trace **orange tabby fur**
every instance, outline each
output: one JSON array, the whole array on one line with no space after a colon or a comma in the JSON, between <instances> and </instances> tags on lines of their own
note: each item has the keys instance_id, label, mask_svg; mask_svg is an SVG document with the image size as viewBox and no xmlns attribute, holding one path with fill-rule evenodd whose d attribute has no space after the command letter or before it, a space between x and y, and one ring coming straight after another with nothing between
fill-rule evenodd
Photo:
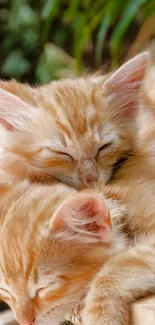
<instances>
[{"instance_id":1,"label":"orange tabby fur","mask_svg":"<svg viewBox=\"0 0 155 325\"><path fill-rule=\"evenodd\" d=\"M39 185L35 184L31 185L26 181L19 184L3 184L3 191L0 198L1 214L1 230L0 234L1 238L0 253L0 295L1 299L7 302L13 310L17 319L20 324L51 324L56 325L80 300L87 291L87 286L102 264L116 251L122 250L125 244L124 237L119 235L116 231L111 232L111 227L109 221L109 213L106 206L103 197L99 194L86 192L77 194L75 190L65 185L57 184L51 186ZM122 216L124 209L116 206L109 201L109 206L111 206L111 217Z\"/></svg>"},{"instance_id":2,"label":"orange tabby fur","mask_svg":"<svg viewBox=\"0 0 155 325\"><path fill-rule=\"evenodd\" d=\"M30 185L28 181L20 184L4 184L0 202L1 208L1 220L0 271L0 297L11 306L20 324L38 325L43 323L56 325L86 294L85 307L82 314L84 324L128 324L129 318L129 304L135 299L154 291L155 272L154 261L155 206L154 201L154 182L149 180L145 183L140 181L128 185L123 184L104 187L102 183L97 185L92 189L88 189L77 193L74 189L62 184L56 184L49 186L36 184ZM113 233L110 229L109 211L113 225Z\"/></svg>"},{"instance_id":3,"label":"orange tabby fur","mask_svg":"<svg viewBox=\"0 0 155 325\"><path fill-rule=\"evenodd\" d=\"M155 138L154 117L155 109L154 84L154 66L150 66L143 88L143 102L141 108L142 113L140 116L139 124L140 130L139 135L144 141L142 145L143 151L129 161L117 172L117 183L112 187L103 189L102 184L100 190L104 195L109 197L109 190L111 198L117 199L122 202L128 207L128 212L122 222L124 229L129 235L132 245L122 253L112 258L108 261L92 283L91 288L86 298L82 321L84 325L110 325L131 325L130 310L131 303L137 299L155 292L155 256L154 252L155 242L155 214L154 193L155 189L154 174L153 170L155 157Z\"/></svg>"},{"instance_id":4,"label":"orange tabby fur","mask_svg":"<svg viewBox=\"0 0 155 325\"><path fill-rule=\"evenodd\" d=\"M101 185L76 195L76 191L64 185L43 186L23 183L12 188L11 181L9 186L1 197L2 211L1 245L0 250L1 297L10 304L20 324L41 324L42 322L56 324L71 308L75 306L88 291L88 284L96 277L86 298L86 305L83 312L83 321L84 325L104 324L119 325L127 324L129 302L152 290L152 284L154 280L154 271L148 273L148 267L152 268L153 251L154 217L154 153L148 143L154 145L153 138L148 133L144 144L141 137L135 137L135 129L131 123L133 116L121 116L122 108L125 99L122 92L116 95L115 101L109 98L108 109L101 111L103 82L102 77L96 80L88 79L71 80L58 82L33 90L28 87L22 92L22 88L14 82L15 88L9 88L9 83L1 83L0 87L5 88L16 95L21 88L20 98L32 106L33 116L30 120L29 107L21 104L23 120L16 121L12 119L12 112L19 107L8 106L11 111L9 119L4 123L6 116L2 109L2 143L1 162L4 180L8 172L13 176L20 179L28 176L31 180L42 179L51 175L68 183L80 186L84 183L88 184L93 173L92 181L98 177L104 181L111 177L111 168L119 158L127 154L129 159L115 174L112 183L117 181L117 185L105 188ZM114 232L101 240L101 229L104 236L109 226L106 215L107 211L104 205L103 214L104 224L100 221L90 226L89 230L94 229L96 233L89 237L87 231L83 233L83 227L88 223L78 223L78 214L68 206L68 199L72 202L74 194L78 203L79 194L90 195L91 200L100 200L95 191L99 192L105 197L105 201L110 210L114 225ZM66 149L66 138L72 140L72 149L78 156L72 165L70 158L60 159L59 154L45 159L41 156L44 147L43 142L49 143L49 138L54 144L54 138L49 136L55 132L55 140L59 134L59 139ZM107 136L104 129L104 139L112 135L120 137L116 146L109 152L104 151L104 160L100 156L96 165L94 154L103 140L95 130L100 130L103 124L107 131ZM127 233L129 241L134 247L113 258L110 256L123 249L125 242L121 231L118 237L115 218L121 221L122 229ZM53 281L57 283L57 277L60 284L60 289L50 290L49 282ZM52 232L50 219L54 215L57 221L54 225L54 232ZM57 105L64 108L57 114L57 120L52 118L56 113ZM105 265L97 277L94 276L109 257L111 258ZM90 115L90 98L96 115ZM128 107L130 94L125 93L127 97L125 112ZM111 80L108 88L111 95L113 90ZM146 256L143 242L145 242L148 250ZM85 214L90 217L90 211L86 209ZM132 242L134 237L138 241L138 245ZM137 286L132 282L133 273ZM71 133L72 129L76 130L76 135ZM8 207L5 203L6 199L10 203ZM48 285L50 291L45 294ZM93 215L100 218L100 213ZM129 267L132 263L131 276ZM81 112L78 116L77 106ZM63 111L63 119L59 118ZM146 287L142 279L146 280ZM145 261L148 255L150 260ZM123 271L126 265L127 272ZM113 78L120 75L116 73ZM87 95L89 89L89 102ZM70 171L69 177L65 175ZM89 124L90 128L84 129ZM73 115L69 114L73 109ZM41 299L41 292L44 293ZM137 237L142 234L142 238ZM11 294L3 290L8 290Z\"/></svg>"},{"instance_id":5,"label":"orange tabby fur","mask_svg":"<svg viewBox=\"0 0 155 325\"><path fill-rule=\"evenodd\" d=\"M47 85L34 88L20 84L15 81L6 82L0 81L0 168L9 173L16 178L23 179L28 177L32 180L51 181L53 177L75 187L79 187L90 183L99 179L106 182L113 177L113 168L119 160L125 157L130 161L130 156L134 155L139 150L139 144L136 140L136 119L140 88L142 83L147 66L148 58L148 52L139 55L126 63L119 69L109 76L94 76L85 78L69 79L58 81L54 81Z\"/></svg>"},{"instance_id":6,"label":"orange tabby fur","mask_svg":"<svg viewBox=\"0 0 155 325\"><path fill-rule=\"evenodd\" d=\"M124 231L127 232L130 239L130 244L128 249L112 258L106 263L92 283L91 288L86 298L84 311L83 312L83 324L87 325L91 325L95 324L100 325L102 324L107 325L130 325L131 321L130 316L130 309L131 303L137 299L152 293L155 293L155 255L154 251L155 243L155 215L154 192L155 188L154 181L149 180L144 183L142 179L137 182L133 182L127 186L122 183L119 185L114 185L113 188L100 188L104 196L121 202L128 208L127 213L122 220L122 225L124 225Z\"/></svg>"}]
</instances>

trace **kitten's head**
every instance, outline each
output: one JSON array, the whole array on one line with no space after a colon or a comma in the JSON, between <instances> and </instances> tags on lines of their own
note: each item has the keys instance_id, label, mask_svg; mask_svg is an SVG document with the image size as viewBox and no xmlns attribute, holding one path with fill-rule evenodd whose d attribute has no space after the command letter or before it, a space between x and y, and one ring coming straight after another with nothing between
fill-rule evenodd
<instances>
[{"instance_id":1,"label":"kitten's head","mask_svg":"<svg viewBox=\"0 0 155 325\"><path fill-rule=\"evenodd\" d=\"M12 94L2 88L0 91L0 120L1 124L0 137L0 143L2 148L0 153L1 159L1 165L5 167L9 172L21 178L28 176L34 178L38 177L42 179L48 175L71 185L79 187L83 184L87 184L98 179L107 182L111 177L115 169L126 156L135 150L135 141L136 137L135 130L135 115L138 105L138 101L140 88L147 65L148 57L148 53L142 53L126 63L119 69L110 76L102 77L98 76L94 77L86 78L69 79L53 82L48 85L34 89L27 88L23 93L23 85L20 92L20 87L16 87L12 85ZM7 83L1 82L0 87L11 90ZM17 93L18 97L13 94Z\"/></svg>"},{"instance_id":2,"label":"kitten's head","mask_svg":"<svg viewBox=\"0 0 155 325\"><path fill-rule=\"evenodd\" d=\"M108 256L111 256L114 243L114 233L111 229L111 220L109 214L109 210L103 197L98 193L86 191L77 194L74 190L63 185L43 186L20 184L13 189L14 202L8 209L1 226L0 237L0 298L9 304L14 312L15 316L20 324L31 325L49 324L57 325L63 318L80 300L87 291L87 286L90 282L92 278Z\"/></svg>"}]
</instances>

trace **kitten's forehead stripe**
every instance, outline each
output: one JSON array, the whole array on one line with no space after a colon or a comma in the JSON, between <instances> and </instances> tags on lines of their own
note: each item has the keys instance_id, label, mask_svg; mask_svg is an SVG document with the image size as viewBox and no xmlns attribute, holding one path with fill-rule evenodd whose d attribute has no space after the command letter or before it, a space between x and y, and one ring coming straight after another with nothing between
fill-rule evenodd
<instances>
[{"instance_id":1,"label":"kitten's forehead stripe","mask_svg":"<svg viewBox=\"0 0 155 325\"><path fill-rule=\"evenodd\" d=\"M33 271L34 265L34 253L35 252L31 251L31 254L27 262L25 266L25 279L27 282L30 277L30 275L32 276L34 281L36 281L36 277L39 275L36 273L37 271L35 268Z\"/></svg>"},{"instance_id":2,"label":"kitten's forehead stripe","mask_svg":"<svg viewBox=\"0 0 155 325\"><path fill-rule=\"evenodd\" d=\"M69 138L71 138L71 134L68 129L67 127L62 121L58 120L57 119L57 123L59 127L60 127L64 134L65 133L68 137ZM64 141L64 145L66 145L65 136L62 138Z\"/></svg>"},{"instance_id":3,"label":"kitten's forehead stripe","mask_svg":"<svg viewBox=\"0 0 155 325\"><path fill-rule=\"evenodd\" d=\"M54 97L58 107L59 107L56 112L61 119L61 121L68 119L71 128L74 130L76 129L82 134L86 125L87 116L86 112L87 110L88 116L91 109L92 113L92 119L90 119L90 125L93 126L96 121L96 111L93 106L91 100L92 85L89 79L86 87L85 83L83 79L77 79L77 86L74 81L70 80L66 82L60 81L62 82L56 82L48 86L51 91L51 96L48 97L49 105L52 101L52 97ZM44 86L41 90L46 92ZM52 105L51 108L52 111ZM38 99L39 101L39 96Z\"/></svg>"}]
</instances>

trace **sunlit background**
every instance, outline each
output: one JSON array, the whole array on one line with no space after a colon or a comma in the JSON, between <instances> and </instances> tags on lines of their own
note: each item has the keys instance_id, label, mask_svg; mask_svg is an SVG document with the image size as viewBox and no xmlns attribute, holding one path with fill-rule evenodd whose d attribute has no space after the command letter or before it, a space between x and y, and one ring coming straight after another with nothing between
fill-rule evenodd
<instances>
[{"instance_id":1,"label":"sunlit background","mask_svg":"<svg viewBox=\"0 0 155 325\"><path fill-rule=\"evenodd\" d=\"M46 83L53 79L94 71L102 66L105 66L105 70L114 68L125 59L132 56L147 47L155 33L155 0L47 0L0 0L0 38L1 42L0 53L0 77L5 79L14 78L25 82L36 83Z\"/></svg>"}]
</instances>

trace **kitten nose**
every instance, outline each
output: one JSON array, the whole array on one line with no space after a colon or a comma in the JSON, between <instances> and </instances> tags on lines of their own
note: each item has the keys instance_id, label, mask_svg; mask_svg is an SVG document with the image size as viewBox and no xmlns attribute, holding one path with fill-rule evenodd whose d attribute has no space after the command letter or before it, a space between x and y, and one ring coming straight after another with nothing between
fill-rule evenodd
<instances>
[{"instance_id":1,"label":"kitten nose","mask_svg":"<svg viewBox=\"0 0 155 325\"><path fill-rule=\"evenodd\" d=\"M25 322L24 321L19 323L21 324L19 325L34 325L35 319L31 320L33 319L29 320Z\"/></svg>"},{"instance_id":2,"label":"kitten nose","mask_svg":"<svg viewBox=\"0 0 155 325\"><path fill-rule=\"evenodd\" d=\"M87 184L91 184L91 183L96 181L97 179L97 175L86 175L84 178L84 182L87 186Z\"/></svg>"},{"instance_id":3,"label":"kitten nose","mask_svg":"<svg viewBox=\"0 0 155 325\"><path fill-rule=\"evenodd\" d=\"M24 325L30 325L34 324L35 320L35 310L32 301L32 299L26 297L21 295L20 298L20 305L16 306L16 317L19 324Z\"/></svg>"},{"instance_id":4,"label":"kitten nose","mask_svg":"<svg viewBox=\"0 0 155 325\"><path fill-rule=\"evenodd\" d=\"M79 163L79 177L82 183L86 185L88 185L93 182L95 182L98 178L98 173L97 169L96 164L93 160L94 159L90 159L84 158L85 159L81 159Z\"/></svg>"}]
</instances>

